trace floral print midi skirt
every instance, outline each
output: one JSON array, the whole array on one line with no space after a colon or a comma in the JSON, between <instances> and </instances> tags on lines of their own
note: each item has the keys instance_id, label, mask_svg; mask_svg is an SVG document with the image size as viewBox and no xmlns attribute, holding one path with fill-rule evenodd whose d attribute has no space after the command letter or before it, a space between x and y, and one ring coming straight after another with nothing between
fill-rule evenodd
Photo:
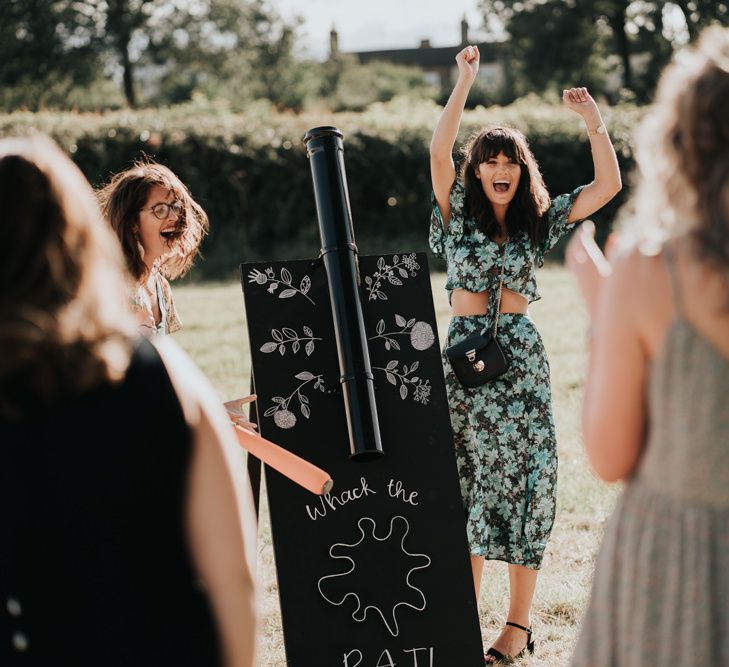
<instances>
[{"instance_id":1,"label":"floral print midi skirt","mask_svg":"<svg viewBox=\"0 0 729 667\"><path fill-rule=\"evenodd\" d=\"M510 359L509 370L497 379L475 388L466 388L460 384L444 353L443 360L457 463L467 523L467 533L471 554L538 569L553 524L556 504L557 459L554 423L552 412L549 365L541 337L533 322L526 314L500 314L497 338ZM473 334L492 328L491 316L453 316L449 326L446 348Z\"/></svg>"}]
</instances>

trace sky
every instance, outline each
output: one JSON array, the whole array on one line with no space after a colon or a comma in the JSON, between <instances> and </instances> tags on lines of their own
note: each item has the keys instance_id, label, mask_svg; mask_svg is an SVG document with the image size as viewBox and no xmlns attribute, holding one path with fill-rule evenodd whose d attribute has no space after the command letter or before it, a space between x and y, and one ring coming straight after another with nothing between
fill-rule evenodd
<instances>
[{"instance_id":1,"label":"sky","mask_svg":"<svg viewBox=\"0 0 729 667\"><path fill-rule=\"evenodd\" d=\"M460 23L465 13L470 27L471 38L477 36L477 29L483 23L475 0L269 0L270 5L288 20L298 14L303 17L304 23L299 32L301 45L307 55L322 60L329 54L329 32L334 25L338 33L339 47L342 52L418 47L422 39L429 39L432 46L452 46L460 44Z\"/></svg>"}]
</instances>

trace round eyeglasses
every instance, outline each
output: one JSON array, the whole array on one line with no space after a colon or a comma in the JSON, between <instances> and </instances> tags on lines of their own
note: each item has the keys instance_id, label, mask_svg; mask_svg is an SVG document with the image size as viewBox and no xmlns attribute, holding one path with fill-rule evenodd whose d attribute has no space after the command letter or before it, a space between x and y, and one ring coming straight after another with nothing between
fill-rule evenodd
<instances>
[{"instance_id":1,"label":"round eyeglasses","mask_svg":"<svg viewBox=\"0 0 729 667\"><path fill-rule=\"evenodd\" d=\"M170 216L170 213L174 213L179 219L184 211L184 205L182 201L176 200L170 204L165 202L159 202L150 207L139 209L142 210L150 210L157 219L164 220Z\"/></svg>"}]
</instances>

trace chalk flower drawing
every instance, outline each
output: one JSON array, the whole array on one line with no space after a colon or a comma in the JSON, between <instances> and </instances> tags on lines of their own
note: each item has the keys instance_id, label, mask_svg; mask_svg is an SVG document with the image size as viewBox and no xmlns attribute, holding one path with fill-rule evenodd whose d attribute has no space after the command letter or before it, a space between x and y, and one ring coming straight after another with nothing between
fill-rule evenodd
<instances>
[{"instance_id":1,"label":"chalk flower drawing","mask_svg":"<svg viewBox=\"0 0 729 667\"><path fill-rule=\"evenodd\" d=\"M416 259L416 253L401 256L395 255L392 258L392 264L386 263L385 258L381 256L377 262L377 272L371 277L366 275L364 279L368 296L368 300L387 300L387 296L383 289L384 283L388 283L392 285L399 286L403 284L401 279L405 279L416 276L420 266Z\"/></svg>"},{"instance_id":2,"label":"chalk flower drawing","mask_svg":"<svg viewBox=\"0 0 729 667\"><path fill-rule=\"evenodd\" d=\"M304 386L313 381L315 381L313 388L325 391L321 375L314 375L307 371L303 371L296 374L295 378L302 381L294 391L286 397L276 396L272 397L273 406L268 408L264 413L264 417L273 417L275 425L283 429L287 429L292 428L296 425L297 419L296 415L289 409L289 405L295 395L299 403L299 408L302 415L308 420L310 416L310 406L308 397L301 390Z\"/></svg>"},{"instance_id":3,"label":"chalk flower drawing","mask_svg":"<svg viewBox=\"0 0 729 667\"><path fill-rule=\"evenodd\" d=\"M279 287L284 287L278 294L279 299L291 298L297 294L302 295L313 304L315 303L308 295L311 285L311 280L307 274L302 279L298 287L294 286L292 274L284 267L281 268L279 277L276 277L273 267L269 267L263 272L256 269L251 270L248 275L249 283L255 283L262 286L269 284L267 291L273 295Z\"/></svg>"},{"instance_id":4,"label":"chalk flower drawing","mask_svg":"<svg viewBox=\"0 0 729 667\"><path fill-rule=\"evenodd\" d=\"M386 350L400 350L400 344L393 336L409 336L410 342L413 348L420 351L425 350L432 346L435 340L435 336L432 327L427 322L417 321L415 317L407 320L399 314L395 314L395 324L401 330L389 332L385 331L386 327L384 319L381 319L376 326L376 331L377 335L371 337L367 340L383 339Z\"/></svg>"},{"instance_id":5,"label":"chalk flower drawing","mask_svg":"<svg viewBox=\"0 0 729 667\"><path fill-rule=\"evenodd\" d=\"M412 574L430 566L431 558L424 554L410 553L405 547L405 540L410 530L410 525L405 517L397 515L390 520L389 532L383 537L376 536L376 523L371 517L362 517L357 524L360 534L359 539L352 544L336 543L330 547L329 554L333 559L349 561L350 567L344 572L325 576L320 578L317 584L319 592L326 601L335 606L340 606L350 597L354 599L355 607L351 617L357 622L364 622L368 612L373 611L381 617L388 632L395 638L399 635L399 626L397 618L398 609L402 606L421 613L426 607L426 598L422 591L411 583ZM331 585L330 580L341 579L341 583L346 583L347 588L351 587L361 590L367 590L367 594L372 595L372 582L357 580L357 564L354 558L346 554L368 540L384 543L392 539L393 549L399 548L412 564L404 578L405 587L412 593L412 600L403 600L393 605L392 609L381 609L378 605L363 601L356 592L350 591L341 596L329 597L323 590ZM396 521L399 525L398 531L401 535L399 539L399 545L395 544L398 537L395 532ZM369 524L368 530L364 529L363 524Z\"/></svg>"},{"instance_id":6,"label":"chalk flower drawing","mask_svg":"<svg viewBox=\"0 0 729 667\"><path fill-rule=\"evenodd\" d=\"M373 370L384 372L389 383L395 386L399 386L399 393L402 400L405 400L410 394L412 388L412 398L417 402L427 405L430 397L431 388L429 379L424 379L412 374L418 369L419 365L418 361L413 362L412 365L403 364L402 369L398 369L399 361L395 360L390 360L385 368L373 366Z\"/></svg>"},{"instance_id":7,"label":"chalk flower drawing","mask_svg":"<svg viewBox=\"0 0 729 667\"><path fill-rule=\"evenodd\" d=\"M281 355L285 354L287 344L291 343L291 350L295 354L299 351L302 342L306 341L305 346L306 355L310 356L314 350L315 345L314 341L322 340L322 338L314 337L313 332L310 327L304 325L302 336L299 336L296 331L288 327L284 327L280 330L276 329L271 329L271 337L274 339L265 343L260 347L260 351L266 353L270 353L278 350Z\"/></svg>"}]
</instances>

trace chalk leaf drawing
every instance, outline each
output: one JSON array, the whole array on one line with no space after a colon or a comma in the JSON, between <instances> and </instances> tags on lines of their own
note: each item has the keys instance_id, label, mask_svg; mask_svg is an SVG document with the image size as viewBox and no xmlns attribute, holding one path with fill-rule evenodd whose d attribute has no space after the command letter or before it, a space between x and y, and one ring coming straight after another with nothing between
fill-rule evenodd
<instances>
[{"instance_id":1,"label":"chalk leaf drawing","mask_svg":"<svg viewBox=\"0 0 729 667\"><path fill-rule=\"evenodd\" d=\"M360 535L354 543L334 543L328 551L332 559L348 562L346 571L320 577L317 585L319 592L326 601L335 606L342 606L348 598L352 598L354 606L352 617L355 622L364 622L370 610L381 618L388 632L395 638L399 635L400 630L397 618L401 608L422 612L427 607L424 592L412 583L413 574L430 566L431 558L424 554L410 553L404 545L410 529L409 521L398 514L390 520L389 531L382 537L378 537L375 519L368 517L361 517L357 524ZM384 599L388 595L378 588L370 578L361 578L361 572L366 568L374 553L385 558L382 547L392 556L382 561L375 558L376 562L397 563L401 568L403 580L402 588L396 591L406 599L399 599L394 603L371 599L379 595Z\"/></svg>"},{"instance_id":2,"label":"chalk leaf drawing","mask_svg":"<svg viewBox=\"0 0 729 667\"><path fill-rule=\"evenodd\" d=\"M287 350L286 345L291 343L291 351L295 354L300 350L301 344L305 342L304 348L307 356L311 355L315 347L315 342L323 339L313 336L313 332L310 327L304 325L302 334L300 337L296 331L288 327L283 327L280 329L272 329L271 334L272 340L265 343L260 347L260 351L266 353L271 353L277 350L283 356Z\"/></svg>"},{"instance_id":3,"label":"chalk leaf drawing","mask_svg":"<svg viewBox=\"0 0 729 667\"><path fill-rule=\"evenodd\" d=\"M296 414L289 409L290 403L295 396L299 403L299 409L303 417L309 419L311 413L309 397L302 392L302 388L314 380L313 390L320 389L323 393L325 390L321 375L314 375L307 371L301 371L294 376L300 381L299 385L287 397L275 396L271 399L274 405L268 408L264 413L264 417L273 417L274 422L279 428L286 429L292 428L296 425L297 419Z\"/></svg>"},{"instance_id":4,"label":"chalk leaf drawing","mask_svg":"<svg viewBox=\"0 0 729 667\"><path fill-rule=\"evenodd\" d=\"M412 253L408 255L393 255L391 264L386 262L384 257L380 257L377 262L377 270L373 276L365 276L365 284L368 295L368 300L387 300L388 298L384 290L385 284L400 286L403 284L402 279L416 276L420 266L416 259L416 254Z\"/></svg>"},{"instance_id":5,"label":"chalk leaf drawing","mask_svg":"<svg viewBox=\"0 0 729 667\"><path fill-rule=\"evenodd\" d=\"M262 286L268 284L267 291L274 295L281 286L282 290L277 294L279 299L291 298L297 294L302 295L313 304L315 303L308 295L311 285L311 280L308 275L303 276L297 288L293 283L293 277L289 270L284 267L281 268L278 278L271 266L262 272L257 269L252 269L248 275L249 283L255 283Z\"/></svg>"},{"instance_id":6,"label":"chalk leaf drawing","mask_svg":"<svg viewBox=\"0 0 729 667\"><path fill-rule=\"evenodd\" d=\"M431 388L429 379L423 379L418 376L412 374L419 368L419 362L415 361L409 366L405 364L399 369L399 361L392 360L387 363L386 368L373 366L373 370L377 370L385 373L386 378L389 383L399 388L399 395L402 400L406 400L412 391L412 399L427 406L430 398Z\"/></svg>"},{"instance_id":7,"label":"chalk leaf drawing","mask_svg":"<svg viewBox=\"0 0 729 667\"><path fill-rule=\"evenodd\" d=\"M393 331L385 331L386 327L384 319L381 319L376 326L376 335L369 338L368 340L382 339L386 350L400 350L400 344L393 336L408 336L411 344L414 349L421 351L425 350L431 347L436 339L432 327L427 322L421 321L417 321L415 317L407 320L401 315L395 314L395 325L401 329Z\"/></svg>"}]
</instances>

